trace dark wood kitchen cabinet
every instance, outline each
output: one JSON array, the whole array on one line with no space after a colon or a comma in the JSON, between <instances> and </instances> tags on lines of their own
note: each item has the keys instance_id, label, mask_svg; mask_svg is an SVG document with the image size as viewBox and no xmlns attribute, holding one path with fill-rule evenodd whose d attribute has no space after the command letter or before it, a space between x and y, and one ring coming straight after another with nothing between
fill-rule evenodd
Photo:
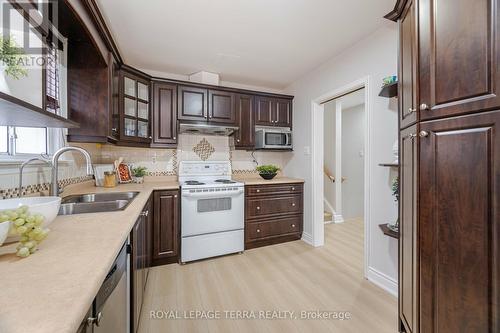
<instances>
[{"instance_id":1,"label":"dark wood kitchen cabinet","mask_svg":"<svg viewBox=\"0 0 500 333\"><path fill-rule=\"evenodd\" d=\"M500 332L500 155L500 118L498 44L500 24L498 20L499 0L481 1L424 0L400 1L386 18L399 21L400 33L399 87L400 93L400 118L400 195L399 280L399 328L401 332L422 333L462 332L467 333ZM407 108L416 109L410 113Z\"/></svg>"},{"instance_id":2,"label":"dark wood kitchen cabinet","mask_svg":"<svg viewBox=\"0 0 500 333\"><path fill-rule=\"evenodd\" d=\"M500 120L500 111L496 111L461 117L424 122L420 126L419 195L419 224L418 228L420 267L420 332L500 332Z\"/></svg>"},{"instance_id":3,"label":"dark wood kitchen cabinet","mask_svg":"<svg viewBox=\"0 0 500 333\"><path fill-rule=\"evenodd\" d=\"M290 99L279 98L263 96L256 96L256 125L265 126L269 126L292 127L292 100Z\"/></svg>"},{"instance_id":4,"label":"dark wood kitchen cabinet","mask_svg":"<svg viewBox=\"0 0 500 333\"><path fill-rule=\"evenodd\" d=\"M400 196L399 207L400 211L399 248L400 262L399 271L399 294L401 295L399 305L401 320L407 328L407 332L418 332L418 314L417 291L418 293L417 238L418 233L417 226L417 186L418 154L417 125L414 125L402 131L400 137Z\"/></svg>"},{"instance_id":5,"label":"dark wood kitchen cabinet","mask_svg":"<svg viewBox=\"0 0 500 333\"><path fill-rule=\"evenodd\" d=\"M432 119L497 109L500 107L500 60L499 56L500 30L499 18L500 0L478 0L474 1L460 0L419 0L419 49L420 57L419 61L420 77L420 112L422 120Z\"/></svg>"},{"instance_id":6,"label":"dark wood kitchen cabinet","mask_svg":"<svg viewBox=\"0 0 500 333\"><path fill-rule=\"evenodd\" d=\"M204 88L193 87L189 86L178 86L178 119L181 120L204 121L208 120L208 90Z\"/></svg>"},{"instance_id":7,"label":"dark wood kitchen cabinet","mask_svg":"<svg viewBox=\"0 0 500 333\"><path fill-rule=\"evenodd\" d=\"M290 184L276 184L254 185L245 187L245 249L247 249L300 239L302 235L303 227L303 183L292 183Z\"/></svg>"},{"instance_id":8,"label":"dark wood kitchen cabinet","mask_svg":"<svg viewBox=\"0 0 500 333\"><path fill-rule=\"evenodd\" d=\"M153 115L152 128L153 130L151 147L175 147L177 144L177 85L173 84L158 82L153 82Z\"/></svg>"},{"instance_id":9,"label":"dark wood kitchen cabinet","mask_svg":"<svg viewBox=\"0 0 500 333\"><path fill-rule=\"evenodd\" d=\"M119 135L120 139L119 143L136 143L137 145L148 146L151 142L152 137L150 127L151 126L150 107L151 96L150 91L150 80L126 69L121 69L120 74L120 124Z\"/></svg>"},{"instance_id":10,"label":"dark wood kitchen cabinet","mask_svg":"<svg viewBox=\"0 0 500 333\"><path fill-rule=\"evenodd\" d=\"M399 114L400 128L405 128L413 124L417 121L417 90L415 88L418 81L417 74L417 49L416 6L414 0L411 0L406 3L403 13L399 22L400 37L399 46L400 44L399 64L398 93L399 101Z\"/></svg>"},{"instance_id":11,"label":"dark wood kitchen cabinet","mask_svg":"<svg viewBox=\"0 0 500 333\"><path fill-rule=\"evenodd\" d=\"M208 93L208 116L209 122L215 123L219 123L232 125L236 124L235 97L235 93L225 91L215 90L209 90Z\"/></svg>"},{"instance_id":12,"label":"dark wood kitchen cabinet","mask_svg":"<svg viewBox=\"0 0 500 333\"><path fill-rule=\"evenodd\" d=\"M234 135L234 144L236 149L255 149L255 123L254 100L254 96L250 95L241 94L237 94L235 98L235 106L237 125L239 128Z\"/></svg>"},{"instance_id":13,"label":"dark wood kitchen cabinet","mask_svg":"<svg viewBox=\"0 0 500 333\"><path fill-rule=\"evenodd\" d=\"M162 265L177 262L179 251L179 243L180 231L179 220L180 216L179 211L180 207L179 194L179 190L171 190L167 191L155 191L153 195L154 197L154 214L153 237L153 265Z\"/></svg>"}]
</instances>

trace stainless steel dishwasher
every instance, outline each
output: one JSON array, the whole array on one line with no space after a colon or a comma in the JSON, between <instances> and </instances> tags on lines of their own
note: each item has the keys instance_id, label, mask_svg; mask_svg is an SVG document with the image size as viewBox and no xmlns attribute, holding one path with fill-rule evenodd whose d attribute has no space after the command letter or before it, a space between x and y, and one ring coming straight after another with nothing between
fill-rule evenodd
<instances>
[{"instance_id":1,"label":"stainless steel dishwasher","mask_svg":"<svg viewBox=\"0 0 500 333\"><path fill-rule=\"evenodd\" d=\"M126 333L130 331L130 325L129 318L130 309L129 304L130 300L128 291L129 289L129 276L128 241L122 248L113 265L106 277L101 287L94 300L92 308L92 317L87 320L92 324L94 333Z\"/></svg>"}]
</instances>

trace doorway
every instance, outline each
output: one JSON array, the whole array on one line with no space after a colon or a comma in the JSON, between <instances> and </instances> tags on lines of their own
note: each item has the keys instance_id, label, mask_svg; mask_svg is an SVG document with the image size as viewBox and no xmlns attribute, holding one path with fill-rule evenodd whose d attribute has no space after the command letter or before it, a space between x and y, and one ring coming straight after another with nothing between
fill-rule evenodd
<instances>
[{"instance_id":1,"label":"doorway","mask_svg":"<svg viewBox=\"0 0 500 333\"><path fill-rule=\"evenodd\" d=\"M323 103L324 109L324 211L325 223L342 223L346 221L356 221L356 223L362 223L364 215L364 167L365 135L366 128L365 123L365 87Z\"/></svg>"},{"instance_id":2,"label":"doorway","mask_svg":"<svg viewBox=\"0 0 500 333\"><path fill-rule=\"evenodd\" d=\"M370 77L367 76L344 86L327 93L311 101L312 118L311 127L312 141L311 152L312 158L311 160L313 177L312 178L312 198L313 202L312 215L313 219L312 242L312 246L322 246L325 244L324 203L324 179L325 175L324 162L324 130L325 104L355 91L363 89L364 93L364 123L365 129L363 159L363 219L364 223L363 242L363 266L365 279L367 277L369 257L369 251L370 235L369 231L371 210L369 193L370 175L368 169L371 159L370 136L371 112L370 97Z\"/></svg>"}]
</instances>

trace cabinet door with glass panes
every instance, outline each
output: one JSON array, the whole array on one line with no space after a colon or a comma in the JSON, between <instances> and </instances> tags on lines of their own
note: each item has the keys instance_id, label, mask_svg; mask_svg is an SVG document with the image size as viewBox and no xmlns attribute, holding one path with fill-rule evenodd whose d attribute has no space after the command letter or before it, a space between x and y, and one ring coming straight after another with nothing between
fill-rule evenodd
<instances>
[{"instance_id":1,"label":"cabinet door with glass panes","mask_svg":"<svg viewBox=\"0 0 500 333\"><path fill-rule=\"evenodd\" d=\"M142 78L122 70L120 77L121 77L120 110L121 127L120 134L120 141L128 141L142 143L151 143L150 124L150 84L148 80Z\"/></svg>"}]
</instances>

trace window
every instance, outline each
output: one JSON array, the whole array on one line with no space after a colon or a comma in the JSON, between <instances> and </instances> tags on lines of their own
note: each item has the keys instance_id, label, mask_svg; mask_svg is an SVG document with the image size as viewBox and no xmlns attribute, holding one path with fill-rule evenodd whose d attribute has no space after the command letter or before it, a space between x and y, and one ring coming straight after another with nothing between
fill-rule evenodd
<instances>
[{"instance_id":1,"label":"window","mask_svg":"<svg viewBox=\"0 0 500 333\"><path fill-rule=\"evenodd\" d=\"M0 152L5 159L6 156L23 155L31 154L29 155L49 154L48 143L48 130L44 128L20 127L6 126L0 126Z\"/></svg>"}]
</instances>

